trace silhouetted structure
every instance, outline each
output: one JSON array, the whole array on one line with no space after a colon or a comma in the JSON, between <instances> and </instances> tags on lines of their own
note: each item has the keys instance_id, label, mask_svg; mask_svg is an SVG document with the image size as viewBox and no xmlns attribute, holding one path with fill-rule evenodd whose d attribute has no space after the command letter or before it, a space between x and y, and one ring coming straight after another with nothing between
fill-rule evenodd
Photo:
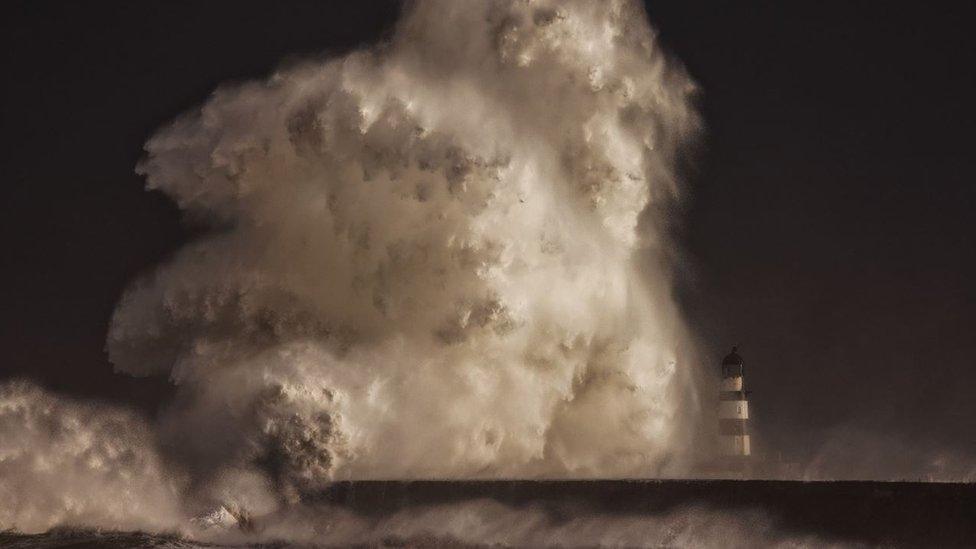
<instances>
[{"instance_id":1,"label":"silhouetted structure","mask_svg":"<svg viewBox=\"0 0 976 549\"><path fill-rule=\"evenodd\" d=\"M723 456L737 457L750 456L751 452L750 436L748 426L749 413L748 408L748 392L744 390L743 361L741 356L737 352L737 347L733 347L732 351L722 360L722 378L721 382L718 407L719 429L719 449Z\"/></svg>"}]
</instances>

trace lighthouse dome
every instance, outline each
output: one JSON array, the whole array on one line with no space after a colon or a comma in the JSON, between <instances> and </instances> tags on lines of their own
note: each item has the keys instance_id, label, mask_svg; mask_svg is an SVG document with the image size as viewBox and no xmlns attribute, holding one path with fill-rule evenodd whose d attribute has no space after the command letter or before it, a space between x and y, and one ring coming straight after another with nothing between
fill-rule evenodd
<instances>
[{"instance_id":1,"label":"lighthouse dome","mask_svg":"<svg viewBox=\"0 0 976 549\"><path fill-rule=\"evenodd\" d=\"M737 353L737 347L733 347L731 352L723 359L722 364L724 366L740 366L743 364L743 360L741 356Z\"/></svg>"}]
</instances>

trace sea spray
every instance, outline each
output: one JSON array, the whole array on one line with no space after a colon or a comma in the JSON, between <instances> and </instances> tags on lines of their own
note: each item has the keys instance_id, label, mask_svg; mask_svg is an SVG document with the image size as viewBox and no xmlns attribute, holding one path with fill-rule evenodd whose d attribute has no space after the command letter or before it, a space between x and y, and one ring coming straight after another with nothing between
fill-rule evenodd
<instances>
[{"instance_id":1,"label":"sea spray","mask_svg":"<svg viewBox=\"0 0 976 549\"><path fill-rule=\"evenodd\" d=\"M700 125L690 102L695 85L658 47L641 7L636 2L478 2L428 1L409 4L390 42L339 58L282 68L265 81L222 87L203 105L153 135L139 169L152 189L163 191L192 217L209 222L213 229L128 290L113 317L107 350L119 371L135 375L169 374L180 390L162 428L176 456L202 483L230 466L266 471L274 487L292 498L339 478L457 478L515 476L604 476L682 474L696 415L684 325L671 298L670 246L659 219L639 224L641 214L679 199L678 156Z\"/></svg>"},{"instance_id":2,"label":"sea spray","mask_svg":"<svg viewBox=\"0 0 976 549\"><path fill-rule=\"evenodd\" d=\"M35 530L61 524L159 529L223 508L230 514L276 516L337 479L657 476L686 474L698 419L691 344L672 296L672 249L667 217L683 194L677 168L683 149L699 133L699 119L690 102L697 88L683 70L660 50L641 6L636 1L426 1L410 2L389 41L341 57L286 66L264 80L219 87L203 105L161 129L148 142L138 172L208 231L126 290L111 321L106 349L118 372L135 376L168 375L179 391L153 426L126 411L69 403L31 387L14 394L19 407L5 407L3 434L4 468L45 461L56 451L79 483L99 487L84 503L35 504L36 497L61 501L44 468L30 467L0 483L13 505L0 527ZM75 430L16 425L19 410L45 414ZM14 446L9 434L42 432L52 443Z\"/></svg>"}]
</instances>

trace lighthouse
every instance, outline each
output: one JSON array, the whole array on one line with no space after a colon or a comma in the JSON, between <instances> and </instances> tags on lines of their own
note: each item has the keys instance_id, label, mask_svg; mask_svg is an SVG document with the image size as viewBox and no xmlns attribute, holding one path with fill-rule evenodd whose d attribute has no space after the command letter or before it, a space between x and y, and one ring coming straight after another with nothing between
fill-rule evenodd
<instances>
[{"instance_id":1,"label":"lighthouse","mask_svg":"<svg viewBox=\"0 0 976 549\"><path fill-rule=\"evenodd\" d=\"M748 424L749 415L748 406L748 392L744 390L743 373L743 360L737 352L737 347L733 347L731 352L722 360L722 378L720 387L718 413L719 425L719 448L722 455L733 458L751 456L751 451Z\"/></svg>"}]
</instances>

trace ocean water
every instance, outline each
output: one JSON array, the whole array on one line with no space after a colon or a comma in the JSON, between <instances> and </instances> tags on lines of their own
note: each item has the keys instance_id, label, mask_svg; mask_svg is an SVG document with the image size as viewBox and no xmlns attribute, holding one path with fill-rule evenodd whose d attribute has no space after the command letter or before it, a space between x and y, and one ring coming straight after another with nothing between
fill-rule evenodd
<instances>
[{"instance_id":1,"label":"ocean water","mask_svg":"<svg viewBox=\"0 0 976 549\"><path fill-rule=\"evenodd\" d=\"M855 482L703 481L620 481L341 482L300 505L255 519L244 529L233 524L180 533L108 532L82 528L62 528L39 534L0 533L0 546L29 548L50 547L483 547L741 547L976 546L976 484Z\"/></svg>"},{"instance_id":2,"label":"ocean water","mask_svg":"<svg viewBox=\"0 0 976 549\"><path fill-rule=\"evenodd\" d=\"M149 547L168 548L185 548L210 547L214 545L190 540L174 535L145 533L141 532L103 532L87 529L58 529L46 533L38 534L21 534L13 532L0 532L0 547L9 548L86 548L90 547L121 548Z\"/></svg>"}]
</instances>

